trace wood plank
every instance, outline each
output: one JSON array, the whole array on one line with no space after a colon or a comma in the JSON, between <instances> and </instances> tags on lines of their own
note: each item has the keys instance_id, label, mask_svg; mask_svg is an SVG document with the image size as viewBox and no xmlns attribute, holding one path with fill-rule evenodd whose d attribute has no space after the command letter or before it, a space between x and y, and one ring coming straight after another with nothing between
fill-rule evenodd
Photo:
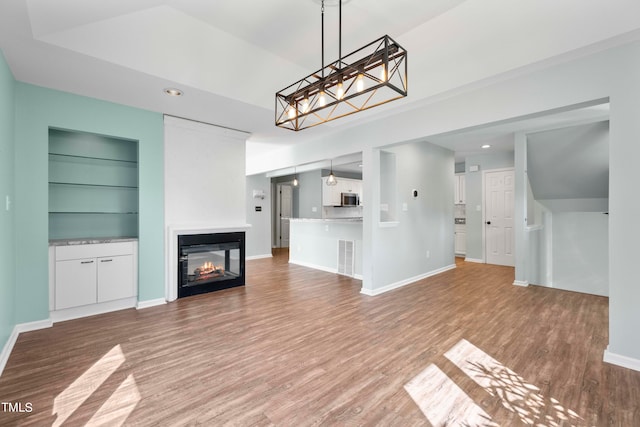
<instances>
[{"instance_id":1,"label":"wood plank","mask_svg":"<svg viewBox=\"0 0 640 427\"><path fill-rule=\"evenodd\" d=\"M288 264L287 251L278 251L273 258L247 261L247 286L188 298L138 311L132 309L54 324L52 328L20 334L0 381L0 402L31 402L32 413L0 412L0 425L53 425L61 420L60 396L82 396L62 425L83 425L94 421L117 425L325 425L432 425L424 413L437 413L436 402L463 401L499 425L521 425L526 416L483 388L483 382L444 357L462 339L481 349L483 363L504 367L501 373L512 373L521 385L532 386L544 404L535 420L559 420L563 413L580 425L640 425L640 373L601 362L608 339L608 298L532 286L525 288L513 286L513 268L456 261L458 268L373 298L360 294L361 282L350 278ZM437 367L443 388L432 387L433 401L422 400L423 411L404 387L430 366ZM102 382L73 388L86 372ZM117 348L124 359L112 362ZM414 380L415 395L422 395Z\"/></svg>"}]
</instances>

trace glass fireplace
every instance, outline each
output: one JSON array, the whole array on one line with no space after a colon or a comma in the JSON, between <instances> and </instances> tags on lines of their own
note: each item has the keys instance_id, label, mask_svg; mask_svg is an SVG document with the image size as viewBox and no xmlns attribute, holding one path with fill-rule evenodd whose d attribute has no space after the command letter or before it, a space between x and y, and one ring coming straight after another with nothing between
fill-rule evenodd
<instances>
[{"instance_id":1,"label":"glass fireplace","mask_svg":"<svg viewBox=\"0 0 640 427\"><path fill-rule=\"evenodd\" d=\"M178 235L178 298L244 285L245 281L245 232L240 232L185 235Z\"/></svg>"}]
</instances>

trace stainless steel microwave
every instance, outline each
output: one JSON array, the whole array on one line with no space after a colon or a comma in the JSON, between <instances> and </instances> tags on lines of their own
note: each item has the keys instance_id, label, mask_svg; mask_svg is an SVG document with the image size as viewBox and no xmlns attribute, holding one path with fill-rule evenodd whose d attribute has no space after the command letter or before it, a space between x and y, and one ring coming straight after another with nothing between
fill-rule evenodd
<instances>
[{"instance_id":1,"label":"stainless steel microwave","mask_svg":"<svg viewBox=\"0 0 640 427\"><path fill-rule=\"evenodd\" d=\"M359 204L359 198L357 193L341 193L341 206L347 207L350 206L358 206Z\"/></svg>"}]
</instances>

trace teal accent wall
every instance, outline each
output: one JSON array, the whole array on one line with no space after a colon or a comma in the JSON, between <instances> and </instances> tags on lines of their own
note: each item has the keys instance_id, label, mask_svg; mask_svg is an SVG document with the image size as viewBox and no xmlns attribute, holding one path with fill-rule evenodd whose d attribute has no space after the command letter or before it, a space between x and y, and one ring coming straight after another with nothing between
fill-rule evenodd
<instances>
[{"instance_id":1,"label":"teal accent wall","mask_svg":"<svg viewBox=\"0 0 640 427\"><path fill-rule=\"evenodd\" d=\"M49 317L48 308L48 149L50 128L67 129L138 141L139 173L139 300L144 301L164 297L163 168L163 119L161 114L17 82L16 87L15 114L15 229L18 236L15 242L16 270L16 322L20 323L41 320Z\"/></svg>"},{"instance_id":2,"label":"teal accent wall","mask_svg":"<svg viewBox=\"0 0 640 427\"><path fill-rule=\"evenodd\" d=\"M14 114L15 82L1 51L0 52L0 200L0 319L0 350L4 347L15 325L15 316L14 301L15 297L14 254L14 221L13 209L7 211L5 207L5 199L8 195L13 201L14 189Z\"/></svg>"}]
</instances>

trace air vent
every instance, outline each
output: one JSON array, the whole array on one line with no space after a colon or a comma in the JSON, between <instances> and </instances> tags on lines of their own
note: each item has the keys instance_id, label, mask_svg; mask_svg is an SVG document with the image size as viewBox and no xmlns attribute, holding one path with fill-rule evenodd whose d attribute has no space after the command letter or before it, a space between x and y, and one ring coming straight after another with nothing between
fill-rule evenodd
<instances>
[{"instance_id":1,"label":"air vent","mask_svg":"<svg viewBox=\"0 0 640 427\"><path fill-rule=\"evenodd\" d=\"M345 240L338 240L338 274L340 274L348 276L353 277L354 273L354 258L355 241Z\"/></svg>"}]
</instances>

